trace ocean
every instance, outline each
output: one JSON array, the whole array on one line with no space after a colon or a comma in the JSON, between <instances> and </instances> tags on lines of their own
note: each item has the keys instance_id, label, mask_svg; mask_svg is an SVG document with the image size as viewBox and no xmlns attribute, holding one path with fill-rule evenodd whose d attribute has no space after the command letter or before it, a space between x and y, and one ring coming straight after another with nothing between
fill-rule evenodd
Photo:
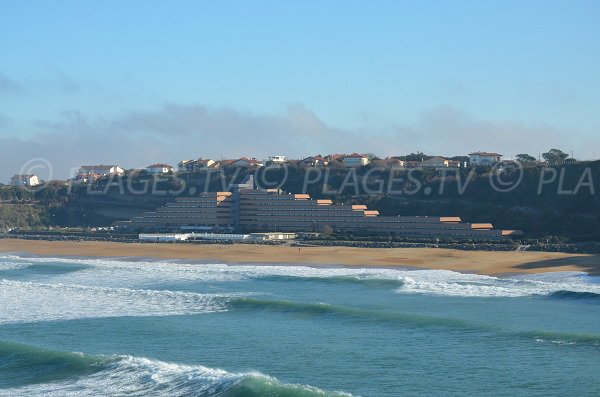
<instances>
[{"instance_id":1,"label":"ocean","mask_svg":"<svg viewBox=\"0 0 600 397\"><path fill-rule=\"evenodd\" d=\"M278 266L210 264L140 259L68 259L4 255L0 257L0 396L212 396L216 397L383 396L600 396L600 280L582 273L562 272L500 278L438 270Z\"/></svg>"}]
</instances>

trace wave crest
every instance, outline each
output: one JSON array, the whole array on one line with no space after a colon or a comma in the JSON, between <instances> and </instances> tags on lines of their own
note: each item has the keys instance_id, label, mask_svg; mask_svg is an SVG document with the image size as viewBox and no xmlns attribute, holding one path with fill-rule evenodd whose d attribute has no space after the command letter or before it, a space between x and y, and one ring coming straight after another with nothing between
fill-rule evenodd
<instances>
[{"instance_id":1,"label":"wave crest","mask_svg":"<svg viewBox=\"0 0 600 397\"><path fill-rule=\"evenodd\" d=\"M559 290L548 295L552 298L563 299L573 299L580 300L578 299L593 300L600 300L600 293L589 292L583 291L584 292L577 291L563 290Z\"/></svg>"},{"instance_id":2,"label":"wave crest","mask_svg":"<svg viewBox=\"0 0 600 397\"><path fill-rule=\"evenodd\" d=\"M45 396L54 397L109 395L148 396L161 396L236 397L339 397L352 395L341 392L328 392L309 385L285 384L272 377L256 372L234 373L198 365L191 366L165 362L141 357L125 356L98 356L47 350L25 345L0 342L0 388L12 395Z\"/></svg>"}]
</instances>

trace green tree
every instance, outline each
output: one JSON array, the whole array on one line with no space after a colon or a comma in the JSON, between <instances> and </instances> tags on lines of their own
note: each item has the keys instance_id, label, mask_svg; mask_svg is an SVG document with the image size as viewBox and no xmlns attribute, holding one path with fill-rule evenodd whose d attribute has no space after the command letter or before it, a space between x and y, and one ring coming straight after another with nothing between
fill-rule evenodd
<instances>
[{"instance_id":1,"label":"green tree","mask_svg":"<svg viewBox=\"0 0 600 397\"><path fill-rule=\"evenodd\" d=\"M419 151L416 153L412 153L408 155L406 155L404 160L407 161L423 161L428 159L432 157L427 155Z\"/></svg>"},{"instance_id":2,"label":"green tree","mask_svg":"<svg viewBox=\"0 0 600 397\"><path fill-rule=\"evenodd\" d=\"M568 159L568 154L558 149L552 149L547 152L542 154L542 156L547 163L551 164L562 164L567 157Z\"/></svg>"},{"instance_id":3,"label":"green tree","mask_svg":"<svg viewBox=\"0 0 600 397\"><path fill-rule=\"evenodd\" d=\"M522 163L534 162L536 159L535 157L528 154L523 153L521 154L517 154L516 156L516 160Z\"/></svg>"}]
</instances>

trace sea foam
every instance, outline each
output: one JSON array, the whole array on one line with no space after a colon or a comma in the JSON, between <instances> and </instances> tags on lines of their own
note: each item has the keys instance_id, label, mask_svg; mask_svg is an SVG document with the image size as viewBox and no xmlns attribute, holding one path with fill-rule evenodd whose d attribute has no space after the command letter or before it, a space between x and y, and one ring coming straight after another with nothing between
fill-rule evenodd
<instances>
[{"instance_id":1,"label":"sea foam","mask_svg":"<svg viewBox=\"0 0 600 397\"><path fill-rule=\"evenodd\" d=\"M61 352L35 348L31 346L0 342L0 355L5 371L11 381L5 382L4 376L0 374L0 388L2 395L13 396L95 396L99 395L158 396L241 397L283 396L288 397L352 397L344 392L328 392L309 385L285 384L272 377L256 372L246 372L234 373L219 369L196 365L187 365L172 363L141 357L125 356L92 356L79 353ZM31 376L31 371L36 372L35 376Z\"/></svg>"},{"instance_id":2,"label":"sea foam","mask_svg":"<svg viewBox=\"0 0 600 397\"><path fill-rule=\"evenodd\" d=\"M87 266L77 271L58 274L49 278L49 282L71 285L81 285L103 287L150 288L159 280L163 282L231 282L257 279L272 280L287 282L318 282L334 284L345 283L361 284L367 287L392 289L401 294L423 294L466 297L500 297L551 296L561 291L580 293L600 294L600 283L582 272L561 272L501 277L462 273L446 270L410 270L395 268L358 268L293 266L287 265L240 265L188 263L177 261L144 261L86 258L78 259L30 258L14 256L0 257L0 271L3 266L19 266L26 269L27 264L54 263L63 263Z\"/></svg>"},{"instance_id":3,"label":"sea foam","mask_svg":"<svg viewBox=\"0 0 600 397\"><path fill-rule=\"evenodd\" d=\"M144 290L124 288L115 288L16 281L12 280L0 280L0 300L4 309L0 312L0 323L15 323L41 321L121 316L159 316L185 314L205 313L225 310L225 303L224 296L216 294L203 294L174 291Z\"/></svg>"}]
</instances>

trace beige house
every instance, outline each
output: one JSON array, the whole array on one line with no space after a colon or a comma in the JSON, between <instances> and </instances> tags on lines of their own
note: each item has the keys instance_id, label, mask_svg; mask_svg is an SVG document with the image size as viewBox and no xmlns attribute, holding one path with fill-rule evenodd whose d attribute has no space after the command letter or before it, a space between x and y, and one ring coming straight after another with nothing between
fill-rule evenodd
<instances>
[{"instance_id":1,"label":"beige house","mask_svg":"<svg viewBox=\"0 0 600 397\"><path fill-rule=\"evenodd\" d=\"M374 160L370 163L378 167L393 169L394 168L405 168L406 164L404 160L402 160L395 158L384 158L386 159Z\"/></svg>"},{"instance_id":2,"label":"beige house","mask_svg":"<svg viewBox=\"0 0 600 397\"><path fill-rule=\"evenodd\" d=\"M447 159L442 157L436 156L434 156L420 163L420 166L424 168L448 168L449 166L450 160Z\"/></svg>"}]
</instances>

